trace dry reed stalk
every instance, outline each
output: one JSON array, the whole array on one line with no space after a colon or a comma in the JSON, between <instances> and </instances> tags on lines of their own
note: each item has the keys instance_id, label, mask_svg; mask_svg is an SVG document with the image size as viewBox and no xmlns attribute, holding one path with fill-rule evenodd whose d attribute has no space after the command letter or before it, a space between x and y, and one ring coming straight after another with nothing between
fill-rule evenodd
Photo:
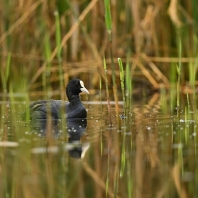
<instances>
[{"instance_id":1,"label":"dry reed stalk","mask_svg":"<svg viewBox=\"0 0 198 198\"><path fill-rule=\"evenodd\" d=\"M157 88L159 87L159 85L155 79L154 79L150 73L145 67L142 63L138 62L137 61L137 65L145 76L154 87Z\"/></svg>"},{"instance_id":2,"label":"dry reed stalk","mask_svg":"<svg viewBox=\"0 0 198 198\"><path fill-rule=\"evenodd\" d=\"M148 107L154 106L158 108L158 109L162 108L160 106L160 94L159 93L155 93L155 95L154 93L150 99L149 99L148 103Z\"/></svg>"},{"instance_id":3,"label":"dry reed stalk","mask_svg":"<svg viewBox=\"0 0 198 198\"><path fill-rule=\"evenodd\" d=\"M178 63L180 61L183 63L188 63L192 62L193 63L197 61L197 58L195 57L180 57L182 58L174 57L149 57L150 60L156 62L171 63Z\"/></svg>"},{"instance_id":4,"label":"dry reed stalk","mask_svg":"<svg viewBox=\"0 0 198 198\"><path fill-rule=\"evenodd\" d=\"M178 28L182 26L183 24L179 18L178 13L178 0L171 0L170 3L168 10L168 13L170 17L173 22Z\"/></svg>"},{"instance_id":5,"label":"dry reed stalk","mask_svg":"<svg viewBox=\"0 0 198 198\"><path fill-rule=\"evenodd\" d=\"M83 29L84 36L89 46L90 49L91 47L92 56L93 54L94 60L95 58L97 62L100 62L101 61L101 57L97 49L97 47L94 41L91 40L89 36L84 29L85 28L81 28ZM97 84L99 79L99 75L96 71L94 74L93 72L92 83L90 84ZM98 66L99 67L102 69L102 67L100 63ZM92 66L93 71L94 70L94 66Z\"/></svg>"},{"instance_id":6,"label":"dry reed stalk","mask_svg":"<svg viewBox=\"0 0 198 198\"><path fill-rule=\"evenodd\" d=\"M150 60L150 61L166 63L172 63L179 62L180 59L177 57L168 57L152 56L148 56L147 54L147 56ZM11 53L11 57L14 58L18 58L26 60L44 61L46 60L44 58L40 56L30 55L26 55L18 53ZM96 60L88 60L72 62L62 62L68 65L74 65L76 66L85 65L83 66L88 65L96 64L98 65L102 64L102 59L98 60L100 61ZM187 63L191 62L193 63L197 61L197 57L181 57L181 62L183 63ZM2 51L1 53L0 51L0 55L3 56L7 57L8 56L10 52L8 52ZM55 64L59 63L57 59L53 59L51 62ZM133 62L137 59L134 57L132 57L128 59L132 62ZM106 60L107 65L108 64L112 61L108 58ZM126 58L122 58L123 63L126 63L127 61L127 59ZM117 58L114 58L115 63L117 60Z\"/></svg>"},{"instance_id":7,"label":"dry reed stalk","mask_svg":"<svg viewBox=\"0 0 198 198\"><path fill-rule=\"evenodd\" d=\"M98 21L99 11L99 10L97 6L94 6L92 10L91 17L91 28L92 26L91 32L90 34L92 39L93 39L96 44L96 46L99 46L100 39L99 36L101 36L97 33L100 31L100 26L98 26L97 19Z\"/></svg>"},{"instance_id":8,"label":"dry reed stalk","mask_svg":"<svg viewBox=\"0 0 198 198\"><path fill-rule=\"evenodd\" d=\"M71 36L71 59L75 61L77 60L77 56L79 44L79 28L77 28L73 33ZM77 17L79 16L79 2L75 1L71 1L71 5L72 7L73 13L71 17L71 21L72 27L76 22L77 24L77 19L78 21Z\"/></svg>"},{"instance_id":9,"label":"dry reed stalk","mask_svg":"<svg viewBox=\"0 0 198 198\"><path fill-rule=\"evenodd\" d=\"M92 0L89 4L83 11L76 22L70 29L68 32L63 38L61 42L60 48L61 46L61 48L65 45L68 40L79 26L81 22L82 22L93 7L94 7L98 0ZM46 66L47 62L45 62L40 68L37 72L32 78L30 82L30 84L33 84L46 68ZM52 53L51 58L50 56L50 61L52 61L56 55L58 51L58 47L56 47Z\"/></svg>"},{"instance_id":10,"label":"dry reed stalk","mask_svg":"<svg viewBox=\"0 0 198 198\"><path fill-rule=\"evenodd\" d=\"M112 45L113 49L116 49L117 45L117 9L116 5L118 4L117 1L113 0L115 1L111 1L111 5L112 21L112 39L113 37L112 41ZM114 53L115 54L116 54L115 50Z\"/></svg>"},{"instance_id":11,"label":"dry reed stalk","mask_svg":"<svg viewBox=\"0 0 198 198\"><path fill-rule=\"evenodd\" d=\"M151 68L153 71L157 76L157 78L162 80L164 84L165 84L169 85L169 81L166 77L158 68L145 54L142 54L142 57L147 63Z\"/></svg>"},{"instance_id":12,"label":"dry reed stalk","mask_svg":"<svg viewBox=\"0 0 198 198\"><path fill-rule=\"evenodd\" d=\"M28 17L30 17L30 16L36 9L40 4L44 2L44 0L39 0L33 4L18 20L0 37L0 45L6 38L7 37L18 27L22 24L22 23L27 22Z\"/></svg>"},{"instance_id":13,"label":"dry reed stalk","mask_svg":"<svg viewBox=\"0 0 198 198\"><path fill-rule=\"evenodd\" d=\"M168 188L169 184L170 181L167 181L165 185L163 185L161 189L157 192L156 193L156 198L164 198L166 196L166 192Z\"/></svg>"},{"instance_id":14,"label":"dry reed stalk","mask_svg":"<svg viewBox=\"0 0 198 198\"><path fill-rule=\"evenodd\" d=\"M105 183L101 180L94 170L92 170L86 162L83 162L83 167L85 170L90 176L91 177L92 177L95 182L105 191L106 189ZM110 197L115 197L113 192L109 187L107 193ZM119 198L119 196L116 196L116 198Z\"/></svg>"},{"instance_id":15,"label":"dry reed stalk","mask_svg":"<svg viewBox=\"0 0 198 198\"><path fill-rule=\"evenodd\" d=\"M144 40L146 40L145 43L143 43L141 44L145 46L139 46L141 47L145 47L143 48L146 54L153 54L152 47L151 48L154 39L153 37L155 30L153 27L154 27L154 7L150 5L147 8L144 18L141 21L141 22L140 26L143 33ZM156 49L155 52L159 51ZM156 46L154 47L156 48Z\"/></svg>"},{"instance_id":16,"label":"dry reed stalk","mask_svg":"<svg viewBox=\"0 0 198 198\"><path fill-rule=\"evenodd\" d=\"M136 53L139 53L141 51L140 47L142 44L142 33L140 29L140 20L141 22L140 16L140 12L139 12L142 1L143 0L134 0L132 1L131 2L131 10L133 21L133 32L135 43L135 49Z\"/></svg>"},{"instance_id":17,"label":"dry reed stalk","mask_svg":"<svg viewBox=\"0 0 198 198\"><path fill-rule=\"evenodd\" d=\"M181 170L181 166L179 162L177 163L173 166L172 173L172 175L175 185L176 188L180 198L188 198L189 196L187 194L186 190L182 184L181 181L180 176Z\"/></svg>"},{"instance_id":18,"label":"dry reed stalk","mask_svg":"<svg viewBox=\"0 0 198 198\"><path fill-rule=\"evenodd\" d=\"M10 54L13 60L13 58L19 58L23 60L25 60L32 61L30 60L38 61L42 61L46 60L42 57L34 55L29 55L28 53L28 55L16 53L11 52L1 51L0 54L0 56L2 56L6 57Z\"/></svg>"}]
</instances>

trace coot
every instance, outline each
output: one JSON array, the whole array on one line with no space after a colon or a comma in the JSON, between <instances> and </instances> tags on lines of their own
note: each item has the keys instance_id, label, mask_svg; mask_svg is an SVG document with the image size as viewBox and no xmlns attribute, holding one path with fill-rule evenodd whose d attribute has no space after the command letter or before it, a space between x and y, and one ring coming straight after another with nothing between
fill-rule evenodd
<instances>
[{"instance_id":1,"label":"coot","mask_svg":"<svg viewBox=\"0 0 198 198\"><path fill-rule=\"evenodd\" d=\"M72 79L68 84L66 88L66 94L69 101L69 102L64 101L60 100L40 100L35 102L30 105L29 109L30 115L30 119L47 119L47 114L51 114L52 119L59 119L64 113L66 116L66 118L86 118L87 116L87 112L85 108L80 99L79 93L82 92L89 94L88 90L85 87L83 82L79 79Z\"/></svg>"}]
</instances>

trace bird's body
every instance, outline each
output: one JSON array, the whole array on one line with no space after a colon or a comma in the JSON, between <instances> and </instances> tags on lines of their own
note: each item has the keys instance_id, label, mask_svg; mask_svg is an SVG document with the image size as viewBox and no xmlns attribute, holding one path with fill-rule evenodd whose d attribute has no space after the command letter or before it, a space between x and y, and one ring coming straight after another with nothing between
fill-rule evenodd
<instances>
[{"instance_id":1,"label":"bird's body","mask_svg":"<svg viewBox=\"0 0 198 198\"><path fill-rule=\"evenodd\" d=\"M66 88L66 94L68 98L68 102L60 100L40 100L33 103L29 106L30 118L31 119L47 119L47 115L51 115L52 119L57 119L62 118L63 114L65 118L86 118L87 116L87 112L85 108L80 99L79 93L82 92L89 94L88 90L84 87L84 82L78 79L72 79L68 84Z\"/></svg>"},{"instance_id":2,"label":"bird's body","mask_svg":"<svg viewBox=\"0 0 198 198\"><path fill-rule=\"evenodd\" d=\"M81 101L78 101L77 105L76 103L75 103L58 100L51 100L47 101L43 100L40 100L35 102L30 105L30 118L32 119L36 118L37 119L47 119L48 112L50 113L53 119L58 119L63 117L61 116L63 116L67 118L85 118L87 117L87 113L85 108Z\"/></svg>"}]
</instances>

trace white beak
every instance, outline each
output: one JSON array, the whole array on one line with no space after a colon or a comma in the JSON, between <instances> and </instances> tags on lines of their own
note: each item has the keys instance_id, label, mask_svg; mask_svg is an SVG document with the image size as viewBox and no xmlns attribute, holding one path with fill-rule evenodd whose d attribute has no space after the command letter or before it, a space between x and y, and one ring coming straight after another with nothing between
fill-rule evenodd
<instances>
[{"instance_id":1,"label":"white beak","mask_svg":"<svg viewBox=\"0 0 198 198\"><path fill-rule=\"evenodd\" d=\"M80 90L85 93L89 94L89 91L84 87L83 86Z\"/></svg>"}]
</instances>

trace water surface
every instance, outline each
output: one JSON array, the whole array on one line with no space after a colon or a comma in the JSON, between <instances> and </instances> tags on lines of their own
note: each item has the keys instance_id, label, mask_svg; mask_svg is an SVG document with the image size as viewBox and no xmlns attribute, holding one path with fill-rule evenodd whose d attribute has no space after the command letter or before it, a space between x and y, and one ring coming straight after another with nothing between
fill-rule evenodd
<instances>
[{"instance_id":1,"label":"water surface","mask_svg":"<svg viewBox=\"0 0 198 198\"><path fill-rule=\"evenodd\" d=\"M88 119L56 120L37 120L33 122L28 122L21 120L19 115L28 107L24 102L18 101L10 103L8 99L1 102L0 109L1 114L0 137L0 192L2 197L98 197L135 197L139 198L168 197L196 197L197 193L197 121L195 111L186 110L185 105L179 108L168 106L171 102L167 99L161 98L159 94L155 94L148 99L135 101L127 98L126 108L124 110L122 101L119 102L118 108L115 107L115 102L111 102L110 111L105 100L100 101L98 96L90 96L93 100L84 103L88 111Z\"/></svg>"}]
</instances>

